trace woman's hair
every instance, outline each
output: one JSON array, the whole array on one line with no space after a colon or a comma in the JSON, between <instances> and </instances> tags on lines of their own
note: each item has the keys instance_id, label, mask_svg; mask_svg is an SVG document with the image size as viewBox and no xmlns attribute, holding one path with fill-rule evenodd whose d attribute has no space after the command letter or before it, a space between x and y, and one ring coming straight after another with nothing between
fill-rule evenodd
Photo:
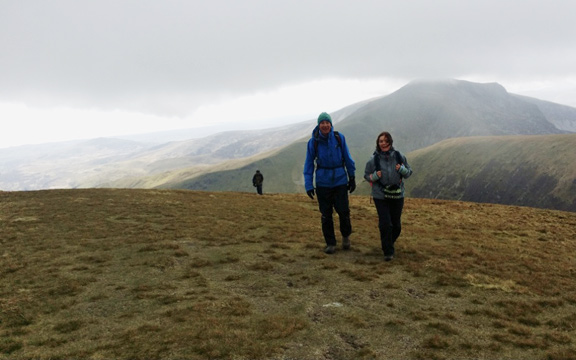
<instances>
[{"instance_id":1,"label":"woman's hair","mask_svg":"<svg viewBox=\"0 0 576 360\"><path fill-rule=\"evenodd\" d=\"M379 140L383 135L386 139L386 141L390 144L391 148L393 144L393 140L392 137L390 133L386 131L382 131L378 136L376 140L376 151L380 153Z\"/></svg>"}]
</instances>

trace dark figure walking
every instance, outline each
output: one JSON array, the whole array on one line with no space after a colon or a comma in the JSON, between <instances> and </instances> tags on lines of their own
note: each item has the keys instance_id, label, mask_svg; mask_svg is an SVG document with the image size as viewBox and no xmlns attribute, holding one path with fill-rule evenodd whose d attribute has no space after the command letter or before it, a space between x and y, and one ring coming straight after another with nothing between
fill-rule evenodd
<instances>
[{"instance_id":1,"label":"dark figure walking","mask_svg":"<svg viewBox=\"0 0 576 360\"><path fill-rule=\"evenodd\" d=\"M305 189L309 197L313 199L316 194L321 214L322 230L326 246L324 252L328 254L334 253L337 245L334 228L333 213L334 209L338 213L343 244L343 250L350 249L350 235L352 231L349 206L348 191L352 192L356 189L355 176L355 164L349 152L344 135L334 131L330 115L324 112L318 118L318 125L313 131L312 136L307 145L307 153L304 168ZM316 193L314 187L314 174L315 178Z\"/></svg>"},{"instance_id":2,"label":"dark figure walking","mask_svg":"<svg viewBox=\"0 0 576 360\"><path fill-rule=\"evenodd\" d=\"M260 171L258 170L256 170L256 172L253 177L252 182L253 182L253 186L256 187L258 195L262 195L262 187L264 178Z\"/></svg>"}]
</instances>

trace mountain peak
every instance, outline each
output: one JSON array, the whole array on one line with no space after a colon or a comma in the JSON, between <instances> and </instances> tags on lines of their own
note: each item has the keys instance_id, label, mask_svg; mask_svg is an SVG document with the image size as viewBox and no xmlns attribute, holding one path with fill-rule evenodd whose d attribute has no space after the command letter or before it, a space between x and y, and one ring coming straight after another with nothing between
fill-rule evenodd
<instances>
[{"instance_id":1,"label":"mountain peak","mask_svg":"<svg viewBox=\"0 0 576 360\"><path fill-rule=\"evenodd\" d=\"M496 82L484 83L477 83L464 80L450 79L418 79L410 82L399 90L406 89L435 89L439 91L446 91L447 89L451 89L469 91L474 91L476 92L481 91L486 93L489 92L500 95L508 95L508 93L504 86Z\"/></svg>"}]
</instances>

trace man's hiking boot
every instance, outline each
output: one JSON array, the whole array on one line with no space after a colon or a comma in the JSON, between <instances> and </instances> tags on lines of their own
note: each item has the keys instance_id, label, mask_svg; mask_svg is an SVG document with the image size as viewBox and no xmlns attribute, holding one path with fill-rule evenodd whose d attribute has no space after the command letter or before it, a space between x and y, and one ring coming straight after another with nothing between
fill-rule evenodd
<instances>
[{"instance_id":1,"label":"man's hiking boot","mask_svg":"<svg viewBox=\"0 0 576 360\"><path fill-rule=\"evenodd\" d=\"M351 245L350 244L350 239L347 235L347 237L343 237L343 245L342 243L343 250L349 250Z\"/></svg>"},{"instance_id":2,"label":"man's hiking boot","mask_svg":"<svg viewBox=\"0 0 576 360\"><path fill-rule=\"evenodd\" d=\"M390 261L394 259L394 256L392 255L385 255L384 260L386 261Z\"/></svg>"},{"instance_id":3,"label":"man's hiking boot","mask_svg":"<svg viewBox=\"0 0 576 360\"><path fill-rule=\"evenodd\" d=\"M336 249L335 250L335 246L331 245L329 245L325 247L324 252L324 253L328 254L332 254L334 253Z\"/></svg>"}]
</instances>

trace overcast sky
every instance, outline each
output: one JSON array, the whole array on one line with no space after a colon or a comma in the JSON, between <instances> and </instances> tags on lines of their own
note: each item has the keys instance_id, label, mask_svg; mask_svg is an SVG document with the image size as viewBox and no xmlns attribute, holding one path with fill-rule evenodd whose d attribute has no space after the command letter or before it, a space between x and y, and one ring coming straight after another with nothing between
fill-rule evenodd
<instances>
[{"instance_id":1,"label":"overcast sky","mask_svg":"<svg viewBox=\"0 0 576 360\"><path fill-rule=\"evenodd\" d=\"M24 144L217 125L223 129L272 126L315 118L321 111L334 111L358 101L391 93L412 80L426 78L451 78L482 82L499 82L510 92L531 96L576 107L576 1L566 0L285 0L0 0L0 147Z\"/></svg>"}]
</instances>

